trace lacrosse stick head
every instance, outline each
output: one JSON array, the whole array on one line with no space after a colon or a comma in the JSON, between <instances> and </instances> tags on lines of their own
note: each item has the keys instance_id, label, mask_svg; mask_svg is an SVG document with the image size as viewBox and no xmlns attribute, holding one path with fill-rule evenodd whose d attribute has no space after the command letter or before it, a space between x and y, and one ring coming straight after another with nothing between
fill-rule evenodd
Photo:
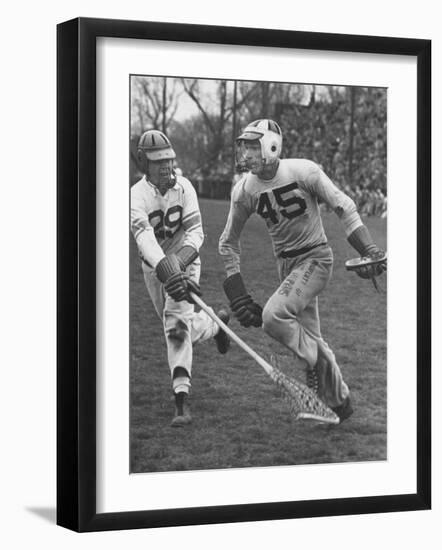
<instances>
[{"instance_id":1,"label":"lacrosse stick head","mask_svg":"<svg viewBox=\"0 0 442 550\"><path fill-rule=\"evenodd\" d=\"M364 268L369 268L370 266L385 265L386 267L387 257L387 252L383 252L379 256L375 256L359 257L347 260L345 263L346 270L351 271L359 272L363 272ZM372 278L371 277L366 278Z\"/></svg>"},{"instance_id":2,"label":"lacrosse stick head","mask_svg":"<svg viewBox=\"0 0 442 550\"><path fill-rule=\"evenodd\" d=\"M346 270L356 272L358 276L364 279L371 279L372 282L377 292L379 292L379 288L376 279L379 276L387 269L387 254L383 251L379 251L375 254L364 257L359 257L348 260L345 263Z\"/></svg>"},{"instance_id":3,"label":"lacrosse stick head","mask_svg":"<svg viewBox=\"0 0 442 550\"><path fill-rule=\"evenodd\" d=\"M273 370L270 376L281 392L288 404L295 420L311 420L323 423L332 424L339 424L340 420L338 416L307 386L294 378L290 378L279 369L276 357L272 355L270 358Z\"/></svg>"}]
</instances>

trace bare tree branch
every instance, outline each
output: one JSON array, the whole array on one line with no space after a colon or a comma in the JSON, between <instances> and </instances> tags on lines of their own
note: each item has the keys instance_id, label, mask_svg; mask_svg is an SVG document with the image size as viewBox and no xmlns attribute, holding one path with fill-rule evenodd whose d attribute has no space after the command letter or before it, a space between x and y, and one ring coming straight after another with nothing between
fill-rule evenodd
<instances>
[{"instance_id":1,"label":"bare tree branch","mask_svg":"<svg viewBox=\"0 0 442 550\"><path fill-rule=\"evenodd\" d=\"M193 79L190 87L187 82L189 80L182 78L181 81L183 85L184 89L189 96L194 102L203 116L206 124L212 133L216 133L211 120L208 114L202 105L199 99L196 94L198 90L198 83L197 79Z\"/></svg>"}]
</instances>

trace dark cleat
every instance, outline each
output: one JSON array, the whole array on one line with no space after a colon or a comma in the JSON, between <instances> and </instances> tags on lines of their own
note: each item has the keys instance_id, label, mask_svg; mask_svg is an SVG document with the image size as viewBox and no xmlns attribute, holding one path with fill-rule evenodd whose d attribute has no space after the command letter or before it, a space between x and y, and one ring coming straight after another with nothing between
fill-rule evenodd
<instances>
[{"instance_id":1,"label":"dark cleat","mask_svg":"<svg viewBox=\"0 0 442 550\"><path fill-rule=\"evenodd\" d=\"M220 327L217 333L214 337L215 343L216 341L217 348L220 354L226 354L230 346L230 338L221 327ZM230 316L227 310L223 309L220 309L217 314L220 320L224 322L227 325L230 319Z\"/></svg>"},{"instance_id":2,"label":"dark cleat","mask_svg":"<svg viewBox=\"0 0 442 550\"><path fill-rule=\"evenodd\" d=\"M344 400L342 404L336 407L332 408L332 410L336 413L339 418L341 423L348 418L354 413L353 408L351 404L351 401L349 396L347 396L345 400Z\"/></svg>"},{"instance_id":3,"label":"dark cleat","mask_svg":"<svg viewBox=\"0 0 442 550\"><path fill-rule=\"evenodd\" d=\"M180 427L185 426L191 423L192 419L190 413L189 407L186 401L188 396L185 392L180 392L175 395L175 415L171 423L171 427Z\"/></svg>"}]
</instances>

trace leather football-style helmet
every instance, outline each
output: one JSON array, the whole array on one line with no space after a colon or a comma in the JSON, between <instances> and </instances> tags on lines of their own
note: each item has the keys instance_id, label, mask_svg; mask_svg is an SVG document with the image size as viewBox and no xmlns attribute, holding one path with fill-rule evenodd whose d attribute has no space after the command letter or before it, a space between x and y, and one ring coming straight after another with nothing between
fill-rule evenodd
<instances>
[{"instance_id":1,"label":"leather football-style helmet","mask_svg":"<svg viewBox=\"0 0 442 550\"><path fill-rule=\"evenodd\" d=\"M275 121L268 119L259 119L248 124L240 136L236 139L237 147L237 160L241 165L241 161L238 157L238 150L244 141L259 141L261 148L261 152L263 165L267 165L275 163L281 154L282 148L282 132L280 127Z\"/></svg>"},{"instance_id":2,"label":"leather football-style helmet","mask_svg":"<svg viewBox=\"0 0 442 550\"><path fill-rule=\"evenodd\" d=\"M138 142L137 157L140 169L149 178L149 161L169 160L173 160L177 157L168 137L162 132L158 130L148 130L142 134ZM160 182L168 188L174 187L176 181L176 177L173 170L165 182Z\"/></svg>"}]
</instances>

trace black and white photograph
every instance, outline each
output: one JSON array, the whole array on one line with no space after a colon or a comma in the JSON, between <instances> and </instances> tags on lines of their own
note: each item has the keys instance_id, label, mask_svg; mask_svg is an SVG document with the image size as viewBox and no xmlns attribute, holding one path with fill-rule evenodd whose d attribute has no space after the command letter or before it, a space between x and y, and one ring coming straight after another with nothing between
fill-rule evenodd
<instances>
[{"instance_id":1,"label":"black and white photograph","mask_svg":"<svg viewBox=\"0 0 442 550\"><path fill-rule=\"evenodd\" d=\"M130 286L130 470L131 474L378 461L388 460L387 435L387 229L388 213L387 148L388 90L383 87L346 86L330 83L229 80L141 74L130 74L130 177Z\"/></svg>"}]
</instances>

